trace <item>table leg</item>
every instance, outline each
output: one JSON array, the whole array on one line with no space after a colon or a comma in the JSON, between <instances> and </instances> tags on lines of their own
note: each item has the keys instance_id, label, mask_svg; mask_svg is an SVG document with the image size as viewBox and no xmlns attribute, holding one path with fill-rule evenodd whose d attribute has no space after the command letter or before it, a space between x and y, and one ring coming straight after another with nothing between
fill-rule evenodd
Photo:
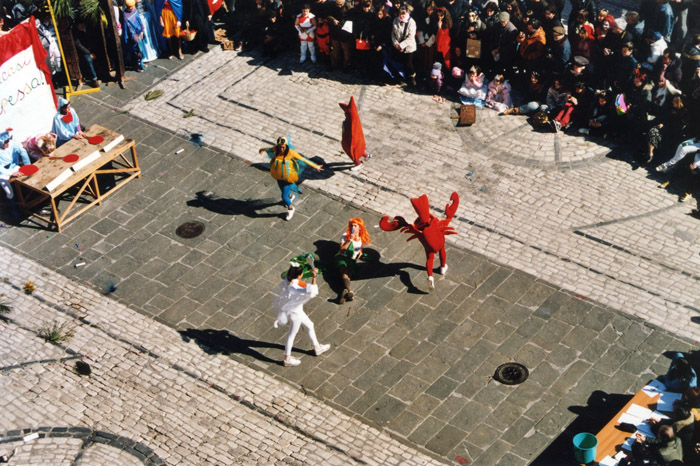
<instances>
[{"instance_id":1,"label":"table leg","mask_svg":"<svg viewBox=\"0 0 700 466\"><path fill-rule=\"evenodd\" d=\"M137 174L137 178L141 178L141 172L138 163L138 161L135 148L135 144L134 144L131 149L133 162L134 164L134 168L137 168L138 170Z\"/></svg>"},{"instance_id":2,"label":"table leg","mask_svg":"<svg viewBox=\"0 0 700 466\"><path fill-rule=\"evenodd\" d=\"M52 213L54 220L55 225L56 223L57 230L60 234L61 230L61 224L59 215L55 200L53 197L50 197L52 209Z\"/></svg>"}]
</instances>

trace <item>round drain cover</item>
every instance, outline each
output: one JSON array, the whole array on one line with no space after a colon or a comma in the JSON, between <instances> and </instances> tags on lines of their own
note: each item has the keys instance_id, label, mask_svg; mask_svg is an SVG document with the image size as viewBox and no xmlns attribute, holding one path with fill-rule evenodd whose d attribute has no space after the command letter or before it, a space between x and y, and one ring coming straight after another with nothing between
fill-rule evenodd
<instances>
[{"instance_id":1,"label":"round drain cover","mask_svg":"<svg viewBox=\"0 0 700 466\"><path fill-rule=\"evenodd\" d=\"M176 233L179 237L186 238L193 238L198 236L202 234L205 228L204 224L194 221L184 223L176 229Z\"/></svg>"},{"instance_id":2,"label":"round drain cover","mask_svg":"<svg viewBox=\"0 0 700 466\"><path fill-rule=\"evenodd\" d=\"M507 385L517 385L527 380L529 373L528 369L524 365L517 363L511 363L513 362L500 365L496 370L494 376L495 379L500 382Z\"/></svg>"}]
</instances>

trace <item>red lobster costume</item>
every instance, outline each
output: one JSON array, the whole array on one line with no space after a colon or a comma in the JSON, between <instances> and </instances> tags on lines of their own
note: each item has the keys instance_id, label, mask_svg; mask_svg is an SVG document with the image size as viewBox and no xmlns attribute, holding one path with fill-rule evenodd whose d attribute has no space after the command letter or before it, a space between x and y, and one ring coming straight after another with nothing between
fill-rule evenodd
<instances>
[{"instance_id":1,"label":"red lobster costume","mask_svg":"<svg viewBox=\"0 0 700 466\"><path fill-rule=\"evenodd\" d=\"M457 233L449 224L457 210L459 203L459 195L454 191L450 197L451 203L445 206L446 219L441 220L430 213L428 197L424 194L417 198L412 198L411 203L418 216L413 224L409 224L403 217L398 216L389 221L389 216L384 216L380 222L380 228L385 231L394 231L398 229L402 232L411 234L407 241L418 238L425 250L426 256L426 267L430 288L434 288L433 265L435 253L439 251L441 268L439 273L444 274L447 270L445 242L445 236Z\"/></svg>"}]
</instances>

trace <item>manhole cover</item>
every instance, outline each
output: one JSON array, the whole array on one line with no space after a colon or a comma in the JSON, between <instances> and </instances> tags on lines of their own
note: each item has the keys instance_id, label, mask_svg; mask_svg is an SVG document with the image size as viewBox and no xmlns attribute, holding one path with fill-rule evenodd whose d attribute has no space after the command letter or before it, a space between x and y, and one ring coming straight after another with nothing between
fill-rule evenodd
<instances>
[{"instance_id":1,"label":"manhole cover","mask_svg":"<svg viewBox=\"0 0 700 466\"><path fill-rule=\"evenodd\" d=\"M186 238L193 238L198 236L202 234L205 228L204 224L194 221L184 223L176 229L176 233L179 237Z\"/></svg>"},{"instance_id":2,"label":"manhole cover","mask_svg":"<svg viewBox=\"0 0 700 466\"><path fill-rule=\"evenodd\" d=\"M527 380L529 373L528 369L524 365L517 363L505 363L498 367L495 372L494 377L497 381L507 385L517 385Z\"/></svg>"}]
</instances>

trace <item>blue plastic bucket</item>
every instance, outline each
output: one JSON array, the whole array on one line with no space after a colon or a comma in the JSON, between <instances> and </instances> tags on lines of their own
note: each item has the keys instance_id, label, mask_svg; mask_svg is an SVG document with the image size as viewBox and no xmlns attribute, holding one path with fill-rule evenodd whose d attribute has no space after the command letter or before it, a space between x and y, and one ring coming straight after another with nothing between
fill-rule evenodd
<instances>
[{"instance_id":1,"label":"blue plastic bucket","mask_svg":"<svg viewBox=\"0 0 700 466\"><path fill-rule=\"evenodd\" d=\"M590 463L595 460L598 441L597 437L595 435L588 433L579 433L573 437L574 456L577 462L584 464Z\"/></svg>"}]
</instances>

